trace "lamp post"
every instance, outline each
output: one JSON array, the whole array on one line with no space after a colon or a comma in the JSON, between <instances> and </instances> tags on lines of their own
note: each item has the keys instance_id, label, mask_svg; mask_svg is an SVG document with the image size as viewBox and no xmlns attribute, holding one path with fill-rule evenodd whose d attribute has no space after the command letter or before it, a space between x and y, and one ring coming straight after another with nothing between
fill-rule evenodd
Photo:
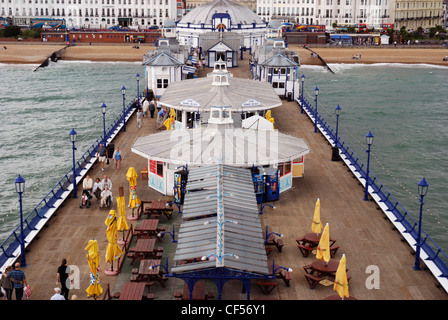
<instances>
[{"instance_id":1,"label":"lamp post","mask_svg":"<svg viewBox=\"0 0 448 320\"><path fill-rule=\"evenodd\" d=\"M365 190L364 201L368 201L368 195L369 177L369 170L370 154L370 150L371 146L373 143L374 136L369 130L369 132L366 136L366 142L368 146L368 148L366 151L368 155L367 165L366 176Z\"/></svg>"},{"instance_id":2,"label":"lamp post","mask_svg":"<svg viewBox=\"0 0 448 320\"><path fill-rule=\"evenodd\" d=\"M107 105L103 102L103 105L102 103L101 108L103 116L103 144L105 148L106 146L106 136L105 121L105 117Z\"/></svg>"},{"instance_id":3,"label":"lamp post","mask_svg":"<svg viewBox=\"0 0 448 320\"><path fill-rule=\"evenodd\" d=\"M301 93L301 112L303 115L303 111L304 95L304 85L305 77L302 73L301 80L301 88L302 86Z\"/></svg>"},{"instance_id":4,"label":"lamp post","mask_svg":"<svg viewBox=\"0 0 448 320\"><path fill-rule=\"evenodd\" d=\"M315 92L315 126L314 131L316 134L317 130L318 115L317 110L317 100L319 92L319 90L317 86L316 85Z\"/></svg>"},{"instance_id":5,"label":"lamp post","mask_svg":"<svg viewBox=\"0 0 448 320\"><path fill-rule=\"evenodd\" d=\"M418 184L418 192L420 196L420 208L419 225L417 237L416 248L416 253L415 264L413 268L415 270L421 270L420 265L420 260L421 240L421 236L422 216L423 202L423 198L426 194L428 190L429 185L425 179L424 177Z\"/></svg>"},{"instance_id":6,"label":"lamp post","mask_svg":"<svg viewBox=\"0 0 448 320\"><path fill-rule=\"evenodd\" d=\"M123 131L126 132L126 122L125 105L125 99L126 89L124 85L123 84L122 90L121 88L123 99Z\"/></svg>"},{"instance_id":7,"label":"lamp post","mask_svg":"<svg viewBox=\"0 0 448 320\"><path fill-rule=\"evenodd\" d=\"M25 242L23 228L23 221L22 200L22 194L25 190L25 179L21 178L20 173L17 178L15 180L15 185L16 191L19 195L20 215L20 224L21 234L20 238L21 254L21 267L26 267L25 246Z\"/></svg>"},{"instance_id":8,"label":"lamp post","mask_svg":"<svg viewBox=\"0 0 448 320\"><path fill-rule=\"evenodd\" d=\"M69 134L70 135L70 139L72 143L73 157L73 198L77 198L76 181L75 159L75 150L77 150L75 146L76 139L77 135L77 132L73 129L72 129Z\"/></svg>"},{"instance_id":9,"label":"lamp post","mask_svg":"<svg viewBox=\"0 0 448 320\"><path fill-rule=\"evenodd\" d=\"M139 82L140 76L137 72L136 76L137 84L137 109L140 109L139 92Z\"/></svg>"},{"instance_id":10,"label":"lamp post","mask_svg":"<svg viewBox=\"0 0 448 320\"><path fill-rule=\"evenodd\" d=\"M341 109L339 105L337 105L337 106L335 109L336 119L337 117L336 125L335 140L335 144L332 148L332 161L338 161L340 160L338 148L338 122L339 116L341 112Z\"/></svg>"}]
</instances>

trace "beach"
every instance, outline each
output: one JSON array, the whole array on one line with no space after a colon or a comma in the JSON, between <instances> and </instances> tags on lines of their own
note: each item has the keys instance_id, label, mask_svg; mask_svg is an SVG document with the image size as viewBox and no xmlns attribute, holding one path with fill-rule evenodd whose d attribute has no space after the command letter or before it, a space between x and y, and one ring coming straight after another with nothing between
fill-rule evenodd
<instances>
[{"instance_id":1,"label":"beach","mask_svg":"<svg viewBox=\"0 0 448 320\"><path fill-rule=\"evenodd\" d=\"M298 45L290 45L288 49L296 51L300 57L300 61L302 65L323 65L319 58L315 56L311 56L311 50L319 55L326 63L333 64L344 64L361 63L365 64L384 63L425 64L448 66L448 61L443 61L443 57L448 56L448 48L382 47L318 47L314 48L310 45L308 50ZM134 48L135 44L94 44L90 45L86 44L77 45L66 48L62 55L61 60L115 61L140 62L147 51L155 48L152 44L140 44L138 49ZM40 64L54 52L64 48L65 44L56 45L58 44L22 43L8 43L4 42L0 45L8 47L6 50L2 49L0 56L0 63L33 64ZM352 58L358 54L358 60Z\"/></svg>"}]
</instances>

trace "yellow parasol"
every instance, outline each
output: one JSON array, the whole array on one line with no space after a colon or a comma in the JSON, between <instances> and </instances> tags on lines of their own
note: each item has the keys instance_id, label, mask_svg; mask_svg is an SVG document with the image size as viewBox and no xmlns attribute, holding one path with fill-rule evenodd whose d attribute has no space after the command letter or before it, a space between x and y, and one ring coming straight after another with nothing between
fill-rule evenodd
<instances>
[{"instance_id":1,"label":"yellow parasol","mask_svg":"<svg viewBox=\"0 0 448 320\"><path fill-rule=\"evenodd\" d=\"M126 217L125 212L126 214L125 202L123 187L120 186L119 191L119 197L116 198L117 202L118 215L117 224L117 231L123 231L123 238L117 242L123 244L125 239L124 235L124 231L129 230L129 226Z\"/></svg>"},{"instance_id":2,"label":"yellow parasol","mask_svg":"<svg viewBox=\"0 0 448 320\"><path fill-rule=\"evenodd\" d=\"M102 294L103 290L100 283L99 274L99 268L100 258L99 249L98 245L97 240L89 240L88 244L85 249L88 251L87 258L90 269L90 286L86 290L88 297L93 297L95 299Z\"/></svg>"},{"instance_id":3,"label":"yellow parasol","mask_svg":"<svg viewBox=\"0 0 448 320\"><path fill-rule=\"evenodd\" d=\"M325 261L325 262L327 266L330 259L330 250L329 229L329 224L327 223L322 234L318 245L316 249L316 258L320 260ZM328 286L332 284L332 282L326 279L325 279L320 282L320 283L326 286Z\"/></svg>"},{"instance_id":4,"label":"yellow parasol","mask_svg":"<svg viewBox=\"0 0 448 320\"><path fill-rule=\"evenodd\" d=\"M335 278L334 286L334 290L338 292L339 296L343 299L345 298L343 297L349 297L348 286L348 282L346 270L346 258L344 253L339 263Z\"/></svg>"},{"instance_id":5,"label":"yellow parasol","mask_svg":"<svg viewBox=\"0 0 448 320\"><path fill-rule=\"evenodd\" d=\"M108 226L106 231L106 235L109 243L108 244L106 252L106 257L105 255L106 262L110 262L112 264L111 269L105 273L109 275L114 275L118 273L118 270L116 271L113 270L113 261L117 260L123 253L122 250L117 243L118 236L117 233L117 218L115 210L111 210L104 223Z\"/></svg>"},{"instance_id":6,"label":"yellow parasol","mask_svg":"<svg viewBox=\"0 0 448 320\"><path fill-rule=\"evenodd\" d=\"M321 232L322 226L320 218L320 199L318 198L315 205L314 215L311 227L312 232L317 234Z\"/></svg>"},{"instance_id":7,"label":"yellow parasol","mask_svg":"<svg viewBox=\"0 0 448 320\"><path fill-rule=\"evenodd\" d=\"M329 231L329 227L328 223L327 223L322 234L318 245L316 251L316 258L325 262L328 263L330 259L330 250Z\"/></svg>"},{"instance_id":8,"label":"yellow parasol","mask_svg":"<svg viewBox=\"0 0 448 320\"><path fill-rule=\"evenodd\" d=\"M130 193L129 206L133 209L139 206L141 202L140 201L137 196L136 192L137 186L137 178L138 176L134 168L135 167L130 167L127 172L126 177L129 182Z\"/></svg>"}]
</instances>

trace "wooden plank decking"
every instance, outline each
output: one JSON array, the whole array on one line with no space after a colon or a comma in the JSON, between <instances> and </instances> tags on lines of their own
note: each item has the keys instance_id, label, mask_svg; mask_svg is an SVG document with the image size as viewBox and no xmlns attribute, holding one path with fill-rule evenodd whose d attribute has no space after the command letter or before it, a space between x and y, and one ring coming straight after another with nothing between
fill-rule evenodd
<instances>
[{"instance_id":1,"label":"wooden plank decking","mask_svg":"<svg viewBox=\"0 0 448 320\"><path fill-rule=\"evenodd\" d=\"M331 287L318 286L314 291L309 288L304 275L303 267L315 259L313 254L306 258L301 255L295 239L309 232L316 200L320 198L322 224L329 223L331 237L335 239L340 247L334 259L339 261L344 252L347 258L347 267L351 276L349 292L358 299L373 300L395 299L406 300L446 300L448 297L443 290L436 288L435 280L429 271L413 271L414 258L408 245L402 241L399 232L392 230L391 224L376 207L376 203L363 201L363 188L347 169L342 162L331 162L331 147L320 133L314 133L314 126L305 114L301 114L297 103L284 101L283 106L272 110L276 128L285 133L305 139L312 150L305 160L305 176L294 180L293 189L281 194L280 201L275 203L276 209L265 207L262 219L263 226L269 226L269 230L283 234L284 247L281 253L275 249L268 255L269 263L275 258L275 263L293 269L290 288L281 281L268 297L291 300L320 299L336 294ZM89 284L89 270L84 249L90 239L98 240L101 255L100 278L104 291L109 284L111 292L120 291L123 283L129 281L132 267L127 258L119 276L107 276L103 272L111 266L103 260L107 245L105 220L109 210L101 209L94 205L88 209L79 209L80 198L67 200L51 219L28 248L27 260L28 266L23 269L32 288L32 300L47 300L52 296L55 285L57 269L62 259L66 258L69 264L79 267L79 289L72 289L69 295L76 294L80 300L87 300L85 291ZM147 187L147 180L140 178L140 169L146 166L147 160L129 151L135 138L155 132L155 119L144 119L143 128L137 130L135 114L126 125L127 132L121 132L112 143L122 151L124 157L120 171L115 169L113 162L102 173L99 165L95 164L90 171L90 176L94 179L105 174L112 180L114 197L118 196L118 189L121 185L128 191L127 170L132 165L139 175L137 194L142 200L171 199ZM156 299L174 299L174 292L183 290L183 280L168 279L165 289L156 284L150 288ZM241 282L231 281L224 286L223 299L246 299L246 294L241 292ZM230 70L236 77L250 78L246 54L239 68ZM172 258L175 248L167 234L162 243L164 249L163 262L166 256ZM181 217L175 212L171 220L160 218L160 225L164 225L169 232L172 228L172 224L179 225ZM365 285L374 283L370 267L379 271L379 289L370 289ZM251 287L251 299L266 298L254 283ZM206 291L216 290L214 284L208 282ZM129 200L129 194L125 190L125 200ZM136 226L138 222L128 221ZM80 195L81 184L77 189ZM127 208L127 216L131 211Z\"/></svg>"}]
</instances>

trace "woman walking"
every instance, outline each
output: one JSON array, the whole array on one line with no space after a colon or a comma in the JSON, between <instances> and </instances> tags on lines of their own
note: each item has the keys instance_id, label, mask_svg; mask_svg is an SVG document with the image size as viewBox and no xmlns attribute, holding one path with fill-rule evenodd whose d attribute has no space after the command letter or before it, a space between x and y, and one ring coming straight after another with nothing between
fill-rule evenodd
<instances>
[{"instance_id":1,"label":"woman walking","mask_svg":"<svg viewBox=\"0 0 448 320\"><path fill-rule=\"evenodd\" d=\"M113 158L115 162L116 169L120 169L121 162L122 158L122 156L120 152L118 146L114 152L113 157Z\"/></svg>"}]
</instances>

